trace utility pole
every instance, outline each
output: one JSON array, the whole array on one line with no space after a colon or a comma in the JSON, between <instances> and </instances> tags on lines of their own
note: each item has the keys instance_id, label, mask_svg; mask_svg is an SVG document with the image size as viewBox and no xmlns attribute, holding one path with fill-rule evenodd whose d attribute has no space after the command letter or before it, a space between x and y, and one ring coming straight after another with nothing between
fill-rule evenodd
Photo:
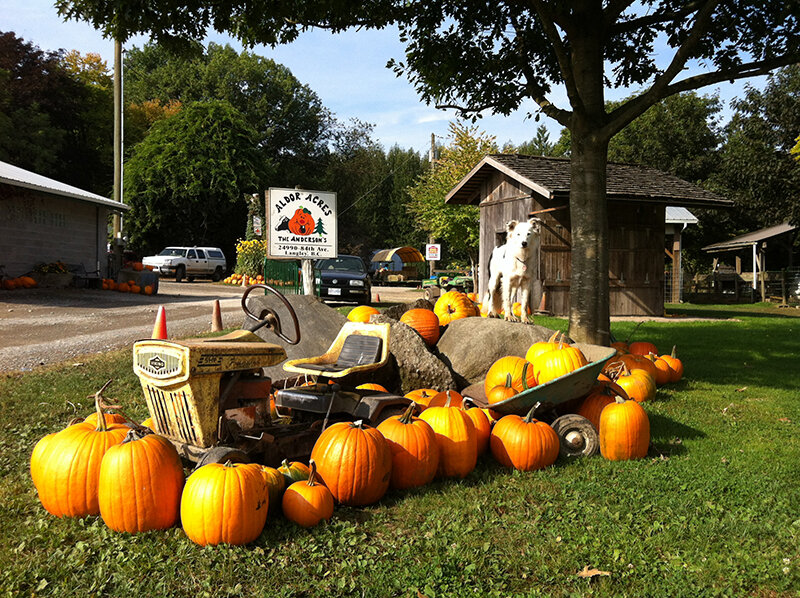
<instances>
[{"instance_id":1,"label":"utility pole","mask_svg":"<svg viewBox=\"0 0 800 598\"><path fill-rule=\"evenodd\" d=\"M429 157L430 167L433 172L435 165L436 154L435 139L435 134L431 132L431 147L429 153ZM432 278L434 275L435 261L431 260L428 261L429 267L429 278ZM428 235L428 243L431 244L435 243L435 239L432 235Z\"/></svg>"},{"instance_id":2,"label":"utility pole","mask_svg":"<svg viewBox=\"0 0 800 598\"><path fill-rule=\"evenodd\" d=\"M122 57L122 43L118 40L114 40L114 47L113 101L114 105L114 136L113 141L114 163L113 200L122 203ZM113 276L122 268L122 248L121 219L120 212L115 212L113 216L112 233L112 249L114 253L113 266Z\"/></svg>"}]
</instances>

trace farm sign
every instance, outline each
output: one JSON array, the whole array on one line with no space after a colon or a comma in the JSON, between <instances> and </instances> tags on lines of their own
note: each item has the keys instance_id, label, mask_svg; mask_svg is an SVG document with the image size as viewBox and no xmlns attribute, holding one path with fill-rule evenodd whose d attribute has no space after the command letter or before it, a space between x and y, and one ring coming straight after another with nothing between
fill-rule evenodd
<instances>
[{"instance_id":1,"label":"farm sign","mask_svg":"<svg viewBox=\"0 0 800 598\"><path fill-rule=\"evenodd\" d=\"M289 258L312 259L336 257L338 252L337 229L336 194L331 192L312 191L295 189L269 188L266 205L268 240L268 254L270 258Z\"/></svg>"}]
</instances>

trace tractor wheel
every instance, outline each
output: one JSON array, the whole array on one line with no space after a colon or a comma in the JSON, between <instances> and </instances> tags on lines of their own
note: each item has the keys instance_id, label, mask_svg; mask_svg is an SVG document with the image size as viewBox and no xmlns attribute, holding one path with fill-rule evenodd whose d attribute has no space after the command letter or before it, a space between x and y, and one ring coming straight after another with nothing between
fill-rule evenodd
<instances>
[{"instance_id":1,"label":"tractor wheel","mask_svg":"<svg viewBox=\"0 0 800 598\"><path fill-rule=\"evenodd\" d=\"M567 414L558 418L552 423L552 427L559 437L560 445L559 456L569 458L591 456L597 454L599 450L599 437L597 431L589 420L577 414Z\"/></svg>"}]
</instances>

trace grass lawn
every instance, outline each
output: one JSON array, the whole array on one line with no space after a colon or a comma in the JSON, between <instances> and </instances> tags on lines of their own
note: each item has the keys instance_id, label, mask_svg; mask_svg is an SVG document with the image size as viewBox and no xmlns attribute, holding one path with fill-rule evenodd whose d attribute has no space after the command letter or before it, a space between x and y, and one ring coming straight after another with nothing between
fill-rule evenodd
<instances>
[{"instance_id":1,"label":"grass lawn","mask_svg":"<svg viewBox=\"0 0 800 598\"><path fill-rule=\"evenodd\" d=\"M146 415L138 383L131 371L129 350L35 372L0 377L0 505L0 595L84 596L428 596L798 596L800 590L800 324L794 310L682 305L669 307L669 313L736 319L642 324L635 338L652 341L665 352L676 343L686 371L683 382L660 389L656 400L645 405L651 421L652 445L648 458L633 462L609 462L597 457L554 465L545 471L522 473L501 469L488 455L464 481L438 481L418 491L389 493L379 504L364 508L338 508L331 523L306 531L280 519L270 520L260 538L251 546L200 548L189 541L180 528L132 536L110 532L97 516L79 520L58 520L41 509L27 469L34 442L90 409L86 397L111 377L115 380L108 395L124 402L131 415ZM625 338L635 324L622 321L611 326L617 338ZM587 579L576 575L587 565L611 574ZM566 321L553 318L536 322L565 330Z\"/></svg>"}]
</instances>

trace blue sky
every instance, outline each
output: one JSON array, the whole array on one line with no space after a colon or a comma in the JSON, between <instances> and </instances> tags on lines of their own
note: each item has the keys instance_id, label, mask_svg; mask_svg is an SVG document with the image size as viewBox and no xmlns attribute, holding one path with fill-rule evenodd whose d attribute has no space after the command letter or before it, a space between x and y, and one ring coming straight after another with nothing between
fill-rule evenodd
<instances>
[{"instance_id":1,"label":"blue sky","mask_svg":"<svg viewBox=\"0 0 800 598\"><path fill-rule=\"evenodd\" d=\"M380 31L351 31L336 35L317 30L303 34L294 43L276 48L257 46L253 51L287 66L298 79L317 93L325 106L343 121L356 118L375 125L374 136L387 149L395 144L422 152L429 148L431 132L445 141L448 125L456 116L453 111L441 111L423 103L406 78L398 78L385 65L390 58L403 59L403 51L396 30L387 29ZM113 66L113 44L85 23L72 21L64 22L58 15L49 0L3 0L3 9L0 15L0 31L10 31L45 50L76 49L82 53L97 52ZM532 138L538 125L526 112L533 107L532 103L508 117L488 115L478 121L478 126L489 134L494 135L501 146L508 141L519 144ZM701 89L700 94L710 94L718 91L723 101L742 94L743 82ZM543 115L539 123L547 125L551 141L557 140L561 126ZM229 43L240 50L240 45L229 38L216 34L208 38L218 43ZM556 91L549 99L559 106L568 107L562 93ZM627 91L614 90L608 92L608 100L627 96ZM143 45L147 39L137 38L126 45ZM762 86L764 77L751 81L754 86Z\"/></svg>"}]
</instances>

